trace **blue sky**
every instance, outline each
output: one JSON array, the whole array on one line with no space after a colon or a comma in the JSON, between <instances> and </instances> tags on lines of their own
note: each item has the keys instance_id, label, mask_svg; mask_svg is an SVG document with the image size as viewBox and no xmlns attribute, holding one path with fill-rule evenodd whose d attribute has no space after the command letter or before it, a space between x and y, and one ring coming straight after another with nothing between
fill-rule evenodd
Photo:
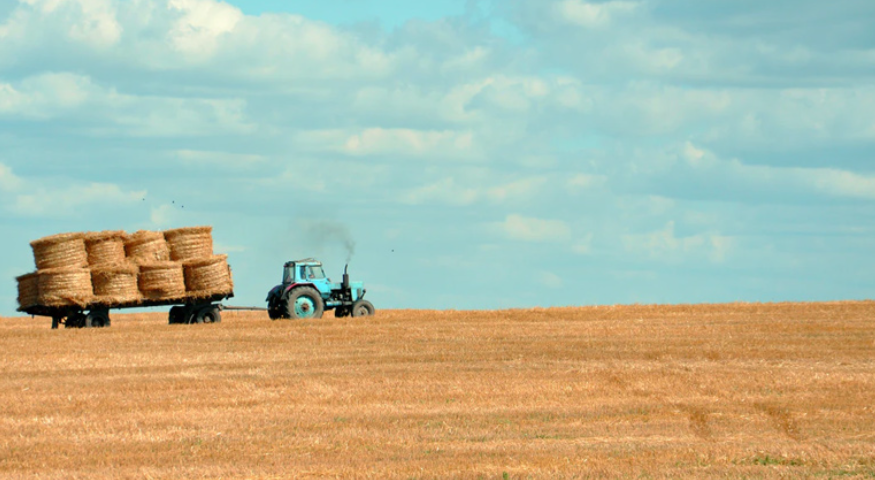
<instances>
[{"instance_id":1,"label":"blue sky","mask_svg":"<svg viewBox=\"0 0 875 480\"><path fill-rule=\"evenodd\" d=\"M860 299L872 297L875 275L875 3L867 0L814 1L542 0L412 2L392 1L0 0L0 220L2 227L0 314L11 315L16 307L15 276L34 270L30 240L63 231L160 229L212 224L218 253L227 253L235 275L237 305L261 305L268 289L280 280L283 261L313 255L322 258L330 275L338 278L348 257L353 278L365 281L376 307L458 309L601 304Z\"/></svg>"}]
</instances>

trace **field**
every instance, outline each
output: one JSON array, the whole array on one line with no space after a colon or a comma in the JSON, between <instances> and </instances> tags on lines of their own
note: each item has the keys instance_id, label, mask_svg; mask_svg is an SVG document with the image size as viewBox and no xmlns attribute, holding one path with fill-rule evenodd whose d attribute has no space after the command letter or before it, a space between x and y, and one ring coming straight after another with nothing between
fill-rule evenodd
<instances>
[{"instance_id":1,"label":"field","mask_svg":"<svg viewBox=\"0 0 875 480\"><path fill-rule=\"evenodd\" d=\"M741 304L686 306L616 306L475 312L381 311L375 318L271 322L263 312L225 312L221 325L167 325L166 313L114 314L112 328L51 330L47 318L0 318L0 477L5 478L525 478L798 478L875 478L875 301L801 304Z\"/></svg>"}]
</instances>

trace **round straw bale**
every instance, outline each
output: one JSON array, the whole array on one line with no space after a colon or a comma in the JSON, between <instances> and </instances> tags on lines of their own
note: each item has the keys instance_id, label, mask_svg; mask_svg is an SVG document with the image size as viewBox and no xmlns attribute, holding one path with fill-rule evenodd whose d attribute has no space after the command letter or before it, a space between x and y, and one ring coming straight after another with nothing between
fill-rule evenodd
<instances>
[{"instance_id":1,"label":"round straw bale","mask_svg":"<svg viewBox=\"0 0 875 480\"><path fill-rule=\"evenodd\" d=\"M46 237L30 242L32 248L37 269L70 268L80 268L88 266L88 258L82 233L65 233Z\"/></svg>"},{"instance_id":2,"label":"round straw bale","mask_svg":"<svg viewBox=\"0 0 875 480\"><path fill-rule=\"evenodd\" d=\"M185 283L188 297L207 297L219 294L231 293L233 289L233 284L227 260L227 255L217 255L202 259L189 261L184 263Z\"/></svg>"},{"instance_id":3,"label":"round straw bale","mask_svg":"<svg viewBox=\"0 0 875 480\"><path fill-rule=\"evenodd\" d=\"M175 261L184 261L200 259L209 257L213 255L212 227L208 226L203 226L199 227L187 227L164 231L165 237L170 248L171 255L171 259Z\"/></svg>"},{"instance_id":4,"label":"round straw bale","mask_svg":"<svg viewBox=\"0 0 875 480\"><path fill-rule=\"evenodd\" d=\"M39 287L38 272L33 272L16 277L18 284L18 302L20 307L24 308L37 305L39 300Z\"/></svg>"},{"instance_id":5,"label":"round straw bale","mask_svg":"<svg viewBox=\"0 0 875 480\"><path fill-rule=\"evenodd\" d=\"M138 268L131 264L120 264L109 267L91 269L91 276L95 297L95 302L112 305L136 303L141 299L138 283Z\"/></svg>"},{"instance_id":6,"label":"round straw bale","mask_svg":"<svg viewBox=\"0 0 875 480\"><path fill-rule=\"evenodd\" d=\"M38 304L45 306L78 306L83 307L93 300L93 294L90 269L82 268L55 268L38 270Z\"/></svg>"},{"instance_id":7,"label":"round straw bale","mask_svg":"<svg viewBox=\"0 0 875 480\"><path fill-rule=\"evenodd\" d=\"M88 233L85 237L85 243L88 256L88 262L91 267L101 267L121 264L125 262L126 257L124 240L126 235L124 231L104 231Z\"/></svg>"},{"instance_id":8,"label":"round straw bale","mask_svg":"<svg viewBox=\"0 0 875 480\"><path fill-rule=\"evenodd\" d=\"M139 288L142 295L148 299L176 299L185 297L185 285L183 267L180 262L155 262L153 263L140 265L139 274Z\"/></svg>"},{"instance_id":9,"label":"round straw bale","mask_svg":"<svg viewBox=\"0 0 875 480\"><path fill-rule=\"evenodd\" d=\"M170 260L170 252L163 233L159 232L142 230L127 236L124 241L126 254L129 260L137 264L144 264L158 262L165 262Z\"/></svg>"}]
</instances>

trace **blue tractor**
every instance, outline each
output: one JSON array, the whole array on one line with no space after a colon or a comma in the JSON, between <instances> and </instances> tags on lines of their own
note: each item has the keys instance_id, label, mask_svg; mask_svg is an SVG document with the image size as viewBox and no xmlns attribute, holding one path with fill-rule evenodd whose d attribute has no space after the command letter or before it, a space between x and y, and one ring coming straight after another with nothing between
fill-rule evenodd
<instances>
[{"instance_id":1,"label":"blue tractor","mask_svg":"<svg viewBox=\"0 0 875 480\"><path fill-rule=\"evenodd\" d=\"M375 314L374 306L367 300L363 299L366 291L363 287L363 282L349 282L348 265L344 267L343 282L334 284L324 273L321 262L309 258L302 260L285 262L282 283L271 289L267 297L269 315L272 320L287 318L299 319L304 318L321 318L325 311L333 309L336 317L356 317L371 316Z\"/></svg>"}]
</instances>

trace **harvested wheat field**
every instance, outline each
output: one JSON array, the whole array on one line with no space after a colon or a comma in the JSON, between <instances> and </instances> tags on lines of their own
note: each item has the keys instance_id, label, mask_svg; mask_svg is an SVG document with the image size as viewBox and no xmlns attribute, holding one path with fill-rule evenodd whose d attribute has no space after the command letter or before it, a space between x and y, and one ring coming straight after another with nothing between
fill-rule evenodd
<instances>
[{"instance_id":1,"label":"harvested wheat field","mask_svg":"<svg viewBox=\"0 0 875 480\"><path fill-rule=\"evenodd\" d=\"M48 320L0 318L0 406L0 478L368 478L699 478L875 478L875 301L843 303L596 307L474 312L382 311L374 318L271 322L265 313L224 312L222 324L166 325L166 313L114 314L113 328L50 330Z\"/></svg>"}]
</instances>

